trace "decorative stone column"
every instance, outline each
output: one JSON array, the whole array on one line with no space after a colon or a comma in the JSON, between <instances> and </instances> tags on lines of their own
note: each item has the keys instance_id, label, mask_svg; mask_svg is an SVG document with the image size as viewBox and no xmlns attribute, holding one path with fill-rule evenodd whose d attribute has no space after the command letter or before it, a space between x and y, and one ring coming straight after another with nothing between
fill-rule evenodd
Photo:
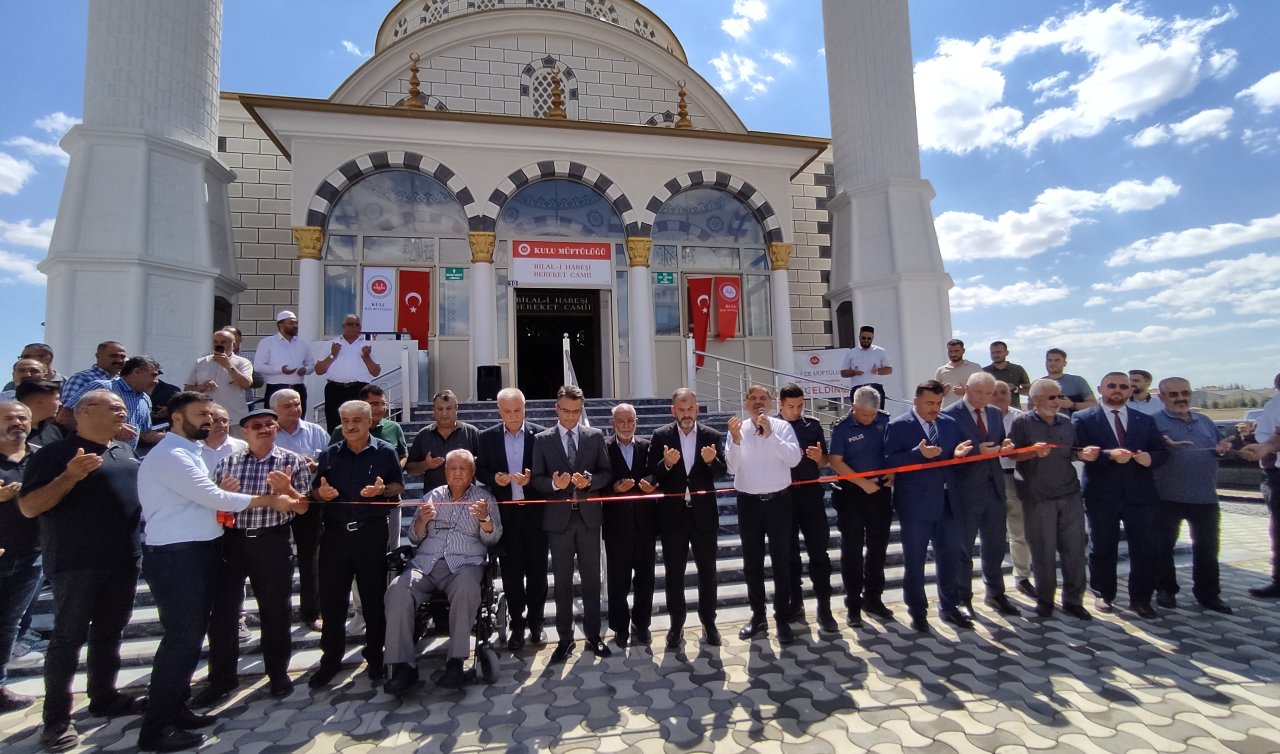
<instances>
[{"instance_id":1,"label":"decorative stone column","mask_svg":"<svg viewBox=\"0 0 1280 754\"><path fill-rule=\"evenodd\" d=\"M323 228L311 226L299 226L292 229L294 241L298 251L299 267L299 290L298 294L299 336L305 341L319 340L324 334L323 323L324 312L323 305L323 277L321 261L324 238Z\"/></svg>"},{"instance_id":2,"label":"decorative stone column","mask_svg":"<svg viewBox=\"0 0 1280 754\"><path fill-rule=\"evenodd\" d=\"M629 270L628 280L630 397L639 398L656 397L654 365L655 360L653 310L651 279L649 268L653 240L646 237L629 237L626 242Z\"/></svg>"},{"instance_id":3,"label":"decorative stone column","mask_svg":"<svg viewBox=\"0 0 1280 754\"><path fill-rule=\"evenodd\" d=\"M794 373L795 369L793 351L794 351L790 310L789 261L793 248L791 243L781 242L774 242L769 245L768 252L771 269L771 286L774 359L774 369L788 373Z\"/></svg>"},{"instance_id":4,"label":"decorative stone column","mask_svg":"<svg viewBox=\"0 0 1280 754\"><path fill-rule=\"evenodd\" d=\"M470 232L468 236L472 254L472 274L470 307L471 321L471 374L476 374L475 366L492 365L497 363L496 341L497 325L495 274L493 265L496 236L495 232Z\"/></svg>"}]
</instances>

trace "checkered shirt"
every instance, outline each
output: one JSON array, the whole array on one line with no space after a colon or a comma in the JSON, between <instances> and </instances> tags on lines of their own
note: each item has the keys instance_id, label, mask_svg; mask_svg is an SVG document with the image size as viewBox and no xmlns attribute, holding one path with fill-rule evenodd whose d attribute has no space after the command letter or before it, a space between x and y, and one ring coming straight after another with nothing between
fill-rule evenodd
<instances>
[{"instance_id":1,"label":"checkered shirt","mask_svg":"<svg viewBox=\"0 0 1280 754\"><path fill-rule=\"evenodd\" d=\"M212 478L219 483L226 477L234 477L240 481L240 493L255 496L272 494L266 478L271 471L293 468L292 481L294 489L301 491L310 490L311 476L304 459L296 453L274 446L270 453L259 461L248 449L236 452L220 461ZM250 529L275 526L287 523L295 517L293 512L280 513L268 507L245 510L237 514L232 529Z\"/></svg>"}]
</instances>

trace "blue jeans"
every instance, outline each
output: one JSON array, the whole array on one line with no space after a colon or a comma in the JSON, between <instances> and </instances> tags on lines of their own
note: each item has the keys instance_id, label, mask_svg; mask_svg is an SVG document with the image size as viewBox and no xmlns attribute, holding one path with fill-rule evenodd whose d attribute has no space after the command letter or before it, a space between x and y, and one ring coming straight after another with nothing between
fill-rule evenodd
<instances>
[{"instance_id":1,"label":"blue jeans","mask_svg":"<svg viewBox=\"0 0 1280 754\"><path fill-rule=\"evenodd\" d=\"M19 629L20 622L32 599L40 580L42 572L38 554L22 558L5 558L0 561L0 685L7 679L7 666Z\"/></svg>"}]
</instances>

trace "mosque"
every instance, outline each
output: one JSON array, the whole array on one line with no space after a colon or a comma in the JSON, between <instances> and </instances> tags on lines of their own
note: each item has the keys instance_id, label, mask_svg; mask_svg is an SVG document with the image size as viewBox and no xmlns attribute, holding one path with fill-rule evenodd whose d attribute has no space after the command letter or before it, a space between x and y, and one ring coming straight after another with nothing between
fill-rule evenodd
<instances>
[{"instance_id":1,"label":"mosque","mask_svg":"<svg viewBox=\"0 0 1280 754\"><path fill-rule=\"evenodd\" d=\"M533 398L552 396L561 378L561 338L568 336L579 383L592 398L664 396L687 380L689 332L705 331L708 353L790 373L796 352L849 346L859 325L872 323L895 365L891 394L931 373L950 334L947 289L929 204L934 192L920 174L906 0L825 0L823 6L833 139L752 131L693 66L668 24L635 0L400 0L378 28L374 53L326 99L219 91L221 1L91 0L84 118L63 140L71 162L45 271L49 278L47 337L65 364L87 362L97 341L115 339L166 364L184 365L208 350L208 332L230 323L243 329L247 352L274 329L277 310L296 310L305 339L334 338L345 314L360 313L379 350L416 371L431 389L452 388L464 398L484 397L486 380L520 387Z\"/></svg>"}]
</instances>

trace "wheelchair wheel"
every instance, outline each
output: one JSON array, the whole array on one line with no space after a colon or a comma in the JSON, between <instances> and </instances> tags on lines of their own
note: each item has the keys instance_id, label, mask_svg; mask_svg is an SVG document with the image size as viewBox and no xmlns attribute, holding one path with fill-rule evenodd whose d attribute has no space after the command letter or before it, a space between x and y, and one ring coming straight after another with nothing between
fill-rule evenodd
<instances>
[{"instance_id":1,"label":"wheelchair wheel","mask_svg":"<svg viewBox=\"0 0 1280 754\"><path fill-rule=\"evenodd\" d=\"M477 649L477 664L479 672L478 676L490 685L496 682L498 673L498 657L496 652L492 647L484 646Z\"/></svg>"},{"instance_id":2,"label":"wheelchair wheel","mask_svg":"<svg viewBox=\"0 0 1280 754\"><path fill-rule=\"evenodd\" d=\"M508 607L505 594L498 596L497 607L495 613L495 620L499 644L504 646L508 638Z\"/></svg>"}]
</instances>

